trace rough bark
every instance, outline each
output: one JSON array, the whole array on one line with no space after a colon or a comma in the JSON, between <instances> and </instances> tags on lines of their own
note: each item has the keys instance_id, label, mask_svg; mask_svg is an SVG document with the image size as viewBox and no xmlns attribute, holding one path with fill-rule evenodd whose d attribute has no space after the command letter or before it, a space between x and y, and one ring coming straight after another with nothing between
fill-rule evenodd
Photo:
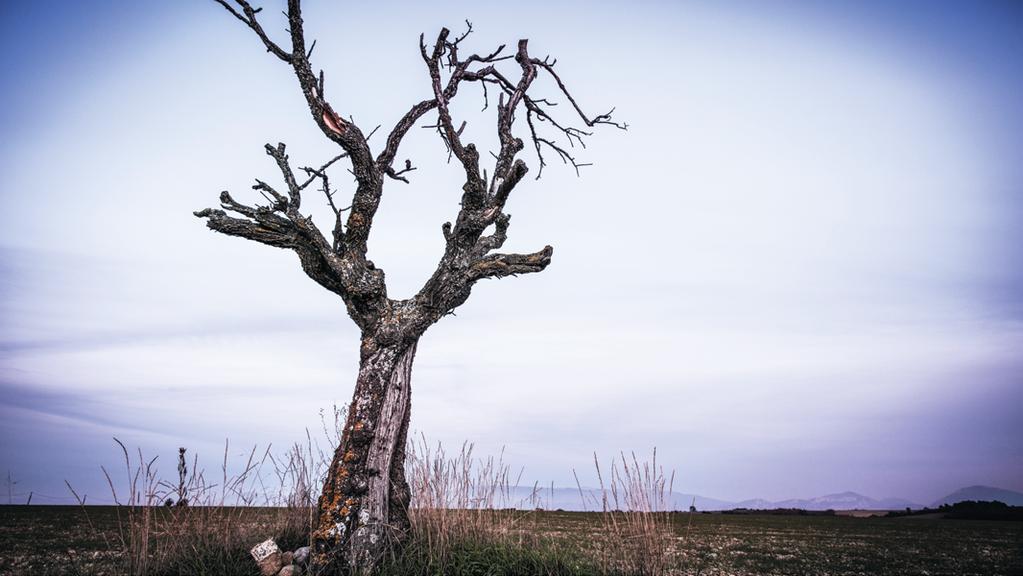
<instances>
[{"instance_id":1,"label":"rough bark","mask_svg":"<svg viewBox=\"0 0 1023 576\"><path fill-rule=\"evenodd\" d=\"M411 404L411 371L416 349L415 340L379 347L371 336L364 341L359 373L340 443L334 455L319 503L319 519L313 535L315 571L325 571L343 564L356 573L369 573L389 544L402 539L408 528L409 489L404 474L404 451Z\"/></svg>"},{"instance_id":2,"label":"rough bark","mask_svg":"<svg viewBox=\"0 0 1023 576\"><path fill-rule=\"evenodd\" d=\"M284 181L282 192L260 179L253 187L268 202L264 205L243 204L222 191L219 209L208 208L195 212L211 230L295 252L306 275L340 297L362 333L360 370L342 437L328 474L319 504L319 524L314 534L314 566L322 572L345 567L368 573L389 542L400 541L408 526L409 491L404 476L405 440L410 412L410 376L417 340L430 326L465 302L477 281L542 271L550 264L553 250L550 246L529 254L498 253L507 237L511 216L504 211L510 195L529 171L524 161L517 157L526 145L512 133L517 113L523 113L539 165L538 178L546 163L542 151L549 150L577 170L582 165L567 151L590 133L557 121L549 112L556 102L530 95L533 81L546 72L587 128L600 124L626 128L611 120L611 112L587 117L554 69L554 60L530 57L527 40L519 40L514 55L502 55L504 44L489 54L462 56L459 48L472 29L454 39L442 28L431 50L420 36L420 50L434 95L410 107L389 133L379 154L373 157L367 137L353 121L337 113L326 98L323 72L314 73L311 61L314 45L306 46L300 0L287 0L288 44L277 44L256 17L262 11L245 0L214 0L255 33L269 53L292 68L315 125L341 152L317 168L301 167L306 179L297 178L283 144L264 146ZM416 170L408 159L400 169L393 167L401 144L410 129L435 110L437 134L465 175L458 212L453 221L441 225L446 247L433 274L414 297L399 301L388 297L384 273L368 257L368 240L387 179L408 183L407 173ZM489 175L473 142L463 142L465 122L456 123L449 106L465 83L474 83L483 89L485 111L490 104L487 90L497 90L497 130L500 145ZM301 209L304 191L318 181L335 218L329 240ZM348 207L337 208L327 169L344 158L356 183ZM498 69L506 64L514 73Z\"/></svg>"}]
</instances>

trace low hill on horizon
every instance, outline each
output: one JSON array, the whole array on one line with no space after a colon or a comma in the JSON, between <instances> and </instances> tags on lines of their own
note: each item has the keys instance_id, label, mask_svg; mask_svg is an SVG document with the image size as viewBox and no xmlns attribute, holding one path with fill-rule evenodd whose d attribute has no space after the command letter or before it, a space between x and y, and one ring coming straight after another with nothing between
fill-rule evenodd
<instances>
[{"instance_id":1,"label":"low hill on horizon","mask_svg":"<svg viewBox=\"0 0 1023 576\"><path fill-rule=\"evenodd\" d=\"M1023 506L1023 493L1005 489L981 485L975 485L959 489L931 503L930 507L936 508L942 505L947 504L951 505L962 501L998 501L1011 506Z\"/></svg>"}]
</instances>

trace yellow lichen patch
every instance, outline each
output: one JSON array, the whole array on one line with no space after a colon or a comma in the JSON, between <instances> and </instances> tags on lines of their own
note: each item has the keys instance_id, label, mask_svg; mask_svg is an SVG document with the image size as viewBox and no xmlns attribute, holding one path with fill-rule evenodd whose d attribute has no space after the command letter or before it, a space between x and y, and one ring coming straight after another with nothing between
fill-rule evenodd
<instances>
[{"instance_id":1,"label":"yellow lichen patch","mask_svg":"<svg viewBox=\"0 0 1023 576\"><path fill-rule=\"evenodd\" d=\"M357 457L356 453L352 450L349 450L344 454L343 459L344 463L348 463L354 461Z\"/></svg>"},{"instance_id":2,"label":"yellow lichen patch","mask_svg":"<svg viewBox=\"0 0 1023 576\"><path fill-rule=\"evenodd\" d=\"M323 517L325 518L330 515L330 510L336 509L341 503L342 494L338 493L334 493L330 501L330 506L328 510L324 510Z\"/></svg>"},{"instance_id":3,"label":"yellow lichen patch","mask_svg":"<svg viewBox=\"0 0 1023 576\"><path fill-rule=\"evenodd\" d=\"M347 517L350 513L353 506L358 502L356 498L349 497L344 500L344 505L340 509L340 514L343 518Z\"/></svg>"},{"instance_id":4,"label":"yellow lichen patch","mask_svg":"<svg viewBox=\"0 0 1023 576\"><path fill-rule=\"evenodd\" d=\"M337 540L337 536L331 533L330 528L322 526L313 532L313 539L321 541L328 541L328 542Z\"/></svg>"},{"instance_id":5,"label":"yellow lichen patch","mask_svg":"<svg viewBox=\"0 0 1023 576\"><path fill-rule=\"evenodd\" d=\"M353 429L355 431L359 431L364 430L365 426L363 422L359 421L354 424Z\"/></svg>"},{"instance_id":6,"label":"yellow lichen patch","mask_svg":"<svg viewBox=\"0 0 1023 576\"><path fill-rule=\"evenodd\" d=\"M361 347L362 353L366 355L370 355L376 351L377 345L374 339L369 338L362 341Z\"/></svg>"}]
</instances>

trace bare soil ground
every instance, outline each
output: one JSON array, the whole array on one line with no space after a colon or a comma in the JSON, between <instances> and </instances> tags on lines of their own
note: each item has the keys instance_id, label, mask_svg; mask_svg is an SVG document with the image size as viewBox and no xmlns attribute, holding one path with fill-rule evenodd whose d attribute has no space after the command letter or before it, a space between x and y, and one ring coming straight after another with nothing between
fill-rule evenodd
<instances>
[{"instance_id":1,"label":"bare soil ground","mask_svg":"<svg viewBox=\"0 0 1023 576\"><path fill-rule=\"evenodd\" d=\"M1023 575L1023 522L1001 522L904 518L695 514L674 514L676 536L674 552L679 573L707 575L925 575ZM0 574L117 574L109 567L116 554L109 549L117 540L118 512L115 507L89 506L87 515L80 507L40 506L0 506ZM527 524L584 548L601 521L598 513L540 512Z\"/></svg>"}]
</instances>

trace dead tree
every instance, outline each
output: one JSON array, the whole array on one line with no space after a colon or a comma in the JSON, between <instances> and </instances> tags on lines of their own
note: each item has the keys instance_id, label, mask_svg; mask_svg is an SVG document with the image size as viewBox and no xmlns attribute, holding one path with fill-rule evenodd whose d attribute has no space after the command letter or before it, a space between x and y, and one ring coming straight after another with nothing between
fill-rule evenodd
<instances>
[{"instance_id":1,"label":"dead tree","mask_svg":"<svg viewBox=\"0 0 1023 576\"><path fill-rule=\"evenodd\" d=\"M360 367L346 422L319 500L319 522L313 536L315 568L369 571L389 544L401 540L408 527L409 490L404 473L406 435L410 412L410 378L417 342L426 329L464 302L479 280L543 271L551 260L551 246L529 254L501 253L511 219L504 209L510 194L527 174L527 164L517 156L526 145L512 132L517 117L525 116L528 138L542 173L547 152L578 170L581 165L570 151L590 134L587 129L603 124L625 129L611 119L611 112L591 117L584 113L555 70L555 60L532 58L523 39L513 54L506 55L503 44L491 53L464 55L461 48L472 27L456 37L442 28L431 49L420 36L420 50L432 88L432 96L413 105L389 132L379 152L372 153L367 136L352 120L338 113L325 97L323 72L314 73L310 58L315 44L306 46L299 0L288 0L289 45L277 44L257 18L260 11L245 0L215 0L256 34L270 54L292 67L312 117L325 137L340 146L338 155L317 167L293 168L284 144L264 146L282 175L283 188L257 179L253 187L265 200L265 204L242 204L226 191L220 194L220 208L195 212L213 231L295 251L306 275L341 298L361 333ZM367 258L368 241L386 180L408 182L408 174L415 169L409 161L395 165L402 138L422 119L437 131L450 156L464 171L460 208L454 220L441 226L446 248L435 271L415 296L404 300L389 299L383 271ZM495 92L499 145L490 175L480 167L480 153L472 142L463 142L465 123L453 119L448 105L468 83L481 86L486 110ZM318 185L335 216L330 236L325 235L302 210L303 194ZM343 159L348 163L356 185L349 207L338 208L327 170ZM556 102L533 95L532 85L540 74L548 74L576 124L557 119L549 113Z\"/></svg>"}]
</instances>

